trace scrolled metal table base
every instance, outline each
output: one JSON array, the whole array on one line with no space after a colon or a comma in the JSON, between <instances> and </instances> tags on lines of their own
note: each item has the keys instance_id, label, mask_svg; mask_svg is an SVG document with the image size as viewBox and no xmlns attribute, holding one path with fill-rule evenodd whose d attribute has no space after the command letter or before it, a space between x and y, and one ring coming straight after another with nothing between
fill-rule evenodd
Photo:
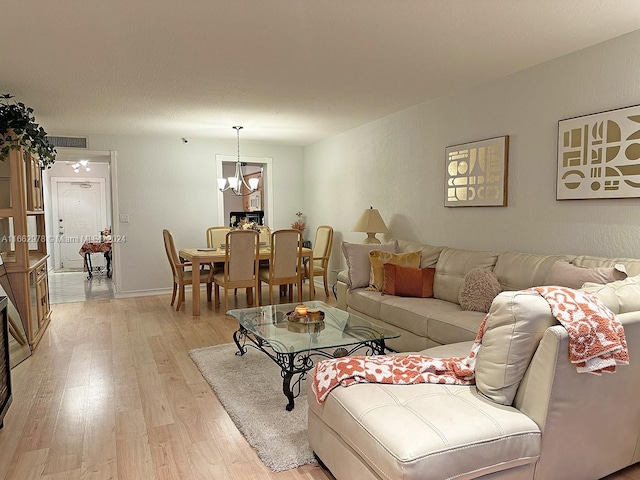
<instances>
[{"instance_id":1,"label":"scrolled metal table base","mask_svg":"<svg viewBox=\"0 0 640 480\"><path fill-rule=\"evenodd\" d=\"M241 325L238 330L233 333L233 338L238 348L236 355L244 355L247 351L247 347L252 347L264 353L280 367L283 381L283 392L288 401L285 409L290 412L295 406L294 399L300 395L302 381L306 378L306 374L314 367L313 355L328 358L335 358L350 355L356 351L365 348L363 355L379 355L385 353L385 344L384 339L367 340L356 344L351 348L339 347L332 352L326 351L332 348L318 349L311 348L307 351L286 353L279 353L269 342L254 335ZM284 345L280 344L278 350L285 350Z\"/></svg>"}]
</instances>

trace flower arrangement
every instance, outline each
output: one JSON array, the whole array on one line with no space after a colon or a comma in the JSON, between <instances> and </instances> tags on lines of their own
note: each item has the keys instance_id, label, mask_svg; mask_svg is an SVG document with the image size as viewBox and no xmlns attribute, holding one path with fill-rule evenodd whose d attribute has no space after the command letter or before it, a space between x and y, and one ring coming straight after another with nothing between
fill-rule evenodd
<instances>
[{"instance_id":1,"label":"flower arrangement","mask_svg":"<svg viewBox=\"0 0 640 480\"><path fill-rule=\"evenodd\" d=\"M57 151L48 141L46 132L40 125L36 123L32 108L26 107L22 102L10 101L14 97L9 94L0 94L0 161L2 161L9 155L9 151L23 148L32 153L38 155L41 168L49 168L55 163Z\"/></svg>"},{"instance_id":2,"label":"flower arrangement","mask_svg":"<svg viewBox=\"0 0 640 480\"><path fill-rule=\"evenodd\" d=\"M246 218L242 218L239 222L238 225L236 229L243 230L254 230L259 232L260 230L259 225L254 221L250 221Z\"/></svg>"},{"instance_id":3,"label":"flower arrangement","mask_svg":"<svg viewBox=\"0 0 640 480\"><path fill-rule=\"evenodd\" d=\"M306 225L304 221L303 221L301 217L302 217L303 213L299 211L299 212L295 213L298 218L296 221L291 224L291 228L294 229L299 230L303 234L306 227Z\"/></svg>"}]
</instances>

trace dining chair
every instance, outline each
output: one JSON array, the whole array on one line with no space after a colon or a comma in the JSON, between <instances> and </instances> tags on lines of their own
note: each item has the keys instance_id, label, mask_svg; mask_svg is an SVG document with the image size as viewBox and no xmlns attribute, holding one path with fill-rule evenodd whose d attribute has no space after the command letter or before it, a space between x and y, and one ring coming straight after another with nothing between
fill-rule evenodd
<instances>
[{"instance_id":1,"label":"dining chair","mask_svg":"<svg viewBox=\"0 0 640 480\"><path fill-rule=\"evenodd\" d=\"M255 306L260 306L258 293L259 289L258 271L259 267L259 233L253 230L231 230L226 234L225 241L226 248L224 268L222 272L215 273L213 277L214 287L214 303L216 308L220 306L219 286L224 288L225 302L225 311L229 311L228 296L228 289L247 288L247 303L251 305L255 296Z\"/></svg>"},{"instance_id":2,"label":"dining chair","mask_svg":"<svg viewBox=\"0 0 640 480\"><path fill-rule=\"evenodd\" d=\"M270 227L266 226L259 226L260 233L259 236L259 240L262 246L270 246L271 238L271 232L272 234Z\"/></svg>"},{"instance_id":3,"label":"dining chair","mask_svg":"<svg viewBox=\"0 0 640 480\"><path fill-rule=\"evenodd\" d=\"M274 305L273 288L276 285L285 285L289 286L288 291L289 301L293 301L293 292L292 285L297 283L298 297L298 301L302 301L302 264L301 259L302 235L299 230L291 229L275 230L271 235L271 245L270 258L268 267L261 267L259 271L259 296L261 296L261 290L262 282L269 284L269 300L271 305Z\"/></svg>"},{"instance_id":4,"label":"dining chair","mask_svg":"<svg viewBox=\"0 0 640 480\"><path fill-rule=\"evenodd\" d=\"M207 248L221 248L222 245L226 243L226 235L231 229L231 227L223 226L217 226L213 227L210 227L206 230Z\"/></svg>"},{"instance_id":5,"label":"dining chair","mask_svg":"<svg viewBox=\"0 0 640 480\"><path fill-rule=\"evenodd\" d=\"M329 296L328 275L329 262L333 241L333 228L330 226L322 225L317 228L313 249L313 256L311 260L304 265L305 269L305 277L309 278L310 283L313 283L313 277L318 276L323 276L324 287L326 296ZM309 288L314 288L312 284Z\"/></svg>"},{"instance_id":6,"label":"dining chair","mask_svg":"<svg viewBox=\"0 0 640 480\"><path fill-rule=\"evenodd\" d=\"M193 285L193 271L186 268L191 266L191 263L182 261L179 257L176 249L173 236L169 230L163 229L163 235L165 250L171 267L173 278L173 293L171 303L172 307L176 299L176 293L178 294L177 299L176 310L179 310L185 299L185 285L192 285L192 288L199 288L200 284L205 283L207 287L207 300L211 302L211 297L213 277L213 271L209 266L205 266L198 273L197 285Z\"/></svg>"},{"instance_id":7,"label":"dining chair","mask_svg":"<svg viewBox=\"0 0 640 480\"><path fill-rule=\"evenodd\" d=\"M213 227L209 227L206 231L207 248L213 248L218 249L225 245L226 241L226 234L231 231L231 227L223 226L217 226ZM224 267L224 262L215 262L211 264L212 268L216 271L221 271Z\"/></svg>"}]
</instances>

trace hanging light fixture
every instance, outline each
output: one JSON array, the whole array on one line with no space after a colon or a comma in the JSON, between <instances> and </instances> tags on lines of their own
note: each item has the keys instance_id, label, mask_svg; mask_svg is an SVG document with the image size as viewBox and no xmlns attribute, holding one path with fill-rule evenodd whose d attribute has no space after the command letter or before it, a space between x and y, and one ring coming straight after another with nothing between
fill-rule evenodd
<instances>
[{"instance_id":1,"label":"hanging light fixture","mask_svg":"<svg viewBox=\"0 0 640 480\"><path fill-rule=\"evenodd\" d=\"M237 160L235 168L235 173L233 177L223 178L217 179L218 187L221 192L229 192L234 194L240 196L255 192L258 188L259 180L258 178L250 178L247 183L242 172L242 164L240 156L239 133L243 126L233 126L237 133ZM248 190L248 193L242 193L242 185Z\"/></svg>"},{"instance_id":2,"label":"hanging light fixture","mask_svg":"<svg viewBox=\"0 0 640 480\"><path fill-rule=\"evenodd\" d=\"M85 170L87 172L91 171L88 160L80 160L80 161L73 163L67 161L66 164L71 166L73 169L75 174L76 173L80 173L80 169L82 166Z\"/></svg>"}]
</instances>

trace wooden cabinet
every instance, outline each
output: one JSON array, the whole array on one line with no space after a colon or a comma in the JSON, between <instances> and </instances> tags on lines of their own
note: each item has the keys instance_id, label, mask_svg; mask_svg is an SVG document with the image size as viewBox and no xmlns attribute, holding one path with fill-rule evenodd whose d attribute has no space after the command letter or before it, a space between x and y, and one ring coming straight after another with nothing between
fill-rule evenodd
<instances>
[{"instance_id":1,"label":"wooden cabinet","mask_svg":"<svg viewBox=\"0 0 640 480\"><path fill-rule=\"evenodd\" d=\"M250 194L249 191L246 187L242 186L243 202L243 210L246 212L250 212L263 210L263 186L262 173L258 172L244 175L246 181L248 182L250 178L258 178L259 182L257 190Z\"/></svg>"},{"instance_id":2,"label":"wooden cabinet","mask_svg":"<svg viewBox=\"0 0 640 480\"><path fill-rule=\"evenodd\" d=\"M42 182L42 174L38 158L24 150L11 150L8 158L0 162L0 181L6 189L5 193L0 194L0 250L14 298L11 299L26 323L28 340L31 347L35 348L49 322L50 314L47 269L47 253Z\"/></svg>"},{"instance_id":3,"label":"wooden cabinet","mask_svg":"<svg viewBox=\"0 0 640 480\"><path fill-rule=\"evenodd\" d=\"M37 157L27 152L24 155L26 178L27 210L40 212L44 211L42 182L42 173L39 161Z\"/></svg>"},{"instance_id":4,"label":"wooden cabinet","mask_svg":"<svg viewBox=\"0 0 640 480\"><path fill-rule=\"evenodd\" d=\"M35 336L40 333L40 330L45 327L48 322L50 313L49 294L47 270L46 260L42 265L35 270L31 272L30 286L35 283L36 314L34 319L32 317L33 325L31 329Z\"/></svg>"}]
</instances>

